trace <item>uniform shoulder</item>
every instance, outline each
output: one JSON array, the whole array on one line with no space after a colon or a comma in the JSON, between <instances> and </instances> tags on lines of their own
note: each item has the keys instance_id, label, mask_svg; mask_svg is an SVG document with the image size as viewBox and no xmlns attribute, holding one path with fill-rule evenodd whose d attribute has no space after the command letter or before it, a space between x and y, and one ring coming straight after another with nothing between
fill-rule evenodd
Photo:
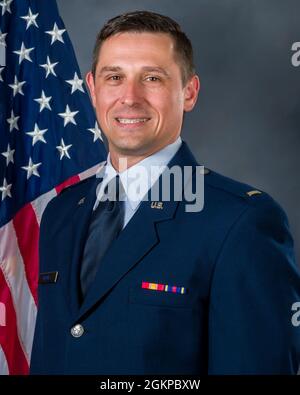
<instances>
[{"instance_id":1,"label":"uniform shoulder","mask_svg":"<svg viewBox=\"0 0 300 395\"><path fill-rule=\"evenodd\" d=\"M254 187L248 184L240 182L209 169L205 168L204 175L205 173L205 186L212 189L221 191L226 194L230 197L242 200L246 203L253 205L260 203L258 202L274 201L270 195L259 188Z\"/></svg>"},{"instance_id":2,"label":"uniform shoulder","mask_svg":"<svg viewBox=\"0 0 300 395\"><path fill-rule=\"evenodd\" d=\"M65 187L54 197L49 202L44 212L43 217L47 216L47 214L51 216L55 212L60 212L62 206L66 212L68 207L73 207L73 203L78 201L86 195L97 176L93 175L77 182L71 185Z\"/></svg>"},{"instance_id":3,"label":"uniform shoulder","mask_svg":"<svg viewBox=\"0 0 300 395\"><path fill-rule=\"evenodd\" d=\"M71 185L68 185L62 189L59 195L63 194L67 192L76 190L86 186L95 180L96 176L97 175L92 175Z\"/></svg>"}]
</instances>

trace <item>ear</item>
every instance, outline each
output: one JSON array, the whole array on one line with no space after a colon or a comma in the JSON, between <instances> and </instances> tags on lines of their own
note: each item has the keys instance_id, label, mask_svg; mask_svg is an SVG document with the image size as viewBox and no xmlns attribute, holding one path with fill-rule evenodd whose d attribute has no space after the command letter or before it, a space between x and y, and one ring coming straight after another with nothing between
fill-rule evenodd
<instances>
[{"instance_id":1,"label":"ear","mask_svg":"<svg viewBox=\"0 0 300 395\"><path fill-rule=\"evenodd\" d=\"M94 76L93 75L91 71L89 71L86 75L86 82L88 86L92 101L94 107L96 107L95 90Z\"/></svg>"},{"instance_id":2,"label":"ear","mask_svg":"<svg viewBox=\"0 0 300 395\"><path fill-rule=\"evenodd\" d=\"M194 75L187 83L185 87L184 88L184 111L188 112L192 110L195 106L200 88L200 81L198 76Z\"/></svg>"}]
</instances>

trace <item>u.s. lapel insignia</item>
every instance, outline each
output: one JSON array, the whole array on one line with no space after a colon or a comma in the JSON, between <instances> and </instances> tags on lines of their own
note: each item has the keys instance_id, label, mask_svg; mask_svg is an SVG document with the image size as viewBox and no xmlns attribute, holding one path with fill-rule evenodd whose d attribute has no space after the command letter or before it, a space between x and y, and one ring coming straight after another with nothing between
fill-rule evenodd
<instances>
[{"instance_id":1,"label":"u.s. lapel insignia","mask_svg":"<svg viewBox=\"0 0 300 395\"><path fill-rule=\"evenodd\" d=\"M80 205L82 205L84 203L85 199L85 197L84 197L80 199L77 204Z\"/></svg>"},{"instance_id":2,"label":"u.s. lapel insignia","mask_svg":"<svg viewBox=\"0 0 300 395\"><path fill-rule=\"evenodd\" d=\"M163 202L157 201L153 201L155 202L151 202L151 208L158 209L163 209Z\"/></svg>"}]
</instances>

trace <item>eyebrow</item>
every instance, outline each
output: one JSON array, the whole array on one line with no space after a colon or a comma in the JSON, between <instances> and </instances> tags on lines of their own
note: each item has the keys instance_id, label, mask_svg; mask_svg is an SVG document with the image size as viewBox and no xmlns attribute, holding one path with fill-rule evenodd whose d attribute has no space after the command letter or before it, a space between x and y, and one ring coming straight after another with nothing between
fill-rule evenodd
<instances>
[{"instance_id":1,"label":"eyebrow","mask_svg":"<svg viewBox=\"0 0 300 395\"><path fill-rule=\"evenodd\" d=\"M150 66L143 66L142 69L142 71L147 72L153 72L163 74L165 77L170 78L170 76L168 72L163 68L162 67ZM101 75L107 72L121 72L122 70L122 68L118 66L105 66L101 68L99 72L99 75Z\"/></svg>"},{"instance_id":2,"label":"eyebrow","mask_svg":"<svg viewBox=\"0 0 300 395\"><path fill-rule=\"evenodd\" d=\"M168 72L163 68L159 67L145 66L141 69L143 69L143 71L149 72L153 72L162 74L166 77L169 78L170 76Z\"/></svg>"},{"instance_id":3,"label":"eyebrow","mask_svg":"<svg viewBox=\"0 0 300 395\"><path fill-rule=\"evenodd\" d=\"M99 74L100 75L106 72L120 72L122 70L121 67L115 66L105 66L100 69Z\"/></svg>"}]
</instances>

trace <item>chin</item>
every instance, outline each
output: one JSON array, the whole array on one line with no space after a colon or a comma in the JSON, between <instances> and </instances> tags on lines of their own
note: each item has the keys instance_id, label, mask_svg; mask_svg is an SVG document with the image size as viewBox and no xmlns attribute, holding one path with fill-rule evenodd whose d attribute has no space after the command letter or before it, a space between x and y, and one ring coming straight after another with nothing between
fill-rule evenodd
<instances>
[{"instance_id":1,"label":"chin","mask_svg":"<svg viewBox=\"0 0 300 395\"><path fill-rule=\"evenodd\" d=\"M119 142L116 144L114 144L120 154L129 156L132 155L137 155L137 156L146 154L149 150L149 146L144 142L146 141L122 141L124 142Z\"/></svg>"},{"instance_id":2,"label":"chin","mask_svg":"<svg viewBox=\"0 0 300 395\"><path fill-rule=\"evenodd\" d=\"M138 145L130 144L126 144L128 145L121 145L117 147L120 154L129 155L136 155L143 154L144 150L142 146Z\"/></svg>"}]
</instances>

